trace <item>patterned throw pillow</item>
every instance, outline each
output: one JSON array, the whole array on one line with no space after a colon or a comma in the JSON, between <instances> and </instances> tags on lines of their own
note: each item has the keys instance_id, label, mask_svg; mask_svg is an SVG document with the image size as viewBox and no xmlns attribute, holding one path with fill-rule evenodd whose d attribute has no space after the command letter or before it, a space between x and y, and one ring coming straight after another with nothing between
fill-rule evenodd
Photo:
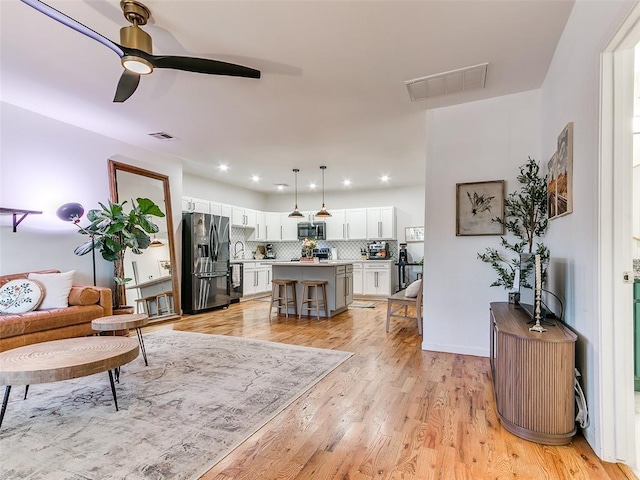
<instances>
[{"instance_id":1,"label":"patterned throw pillow","mask_svg":"<svg viewBox=\"0 0 640 480\"><path fill-rule=\"evenodd\" d=\"M16 314L23 313L34 310L40 305L44 297L44 288L37 282L33 280L23 279L17 279L8 282L0 288L0 313L9 314Z\"/></svg>"}]
</instances>

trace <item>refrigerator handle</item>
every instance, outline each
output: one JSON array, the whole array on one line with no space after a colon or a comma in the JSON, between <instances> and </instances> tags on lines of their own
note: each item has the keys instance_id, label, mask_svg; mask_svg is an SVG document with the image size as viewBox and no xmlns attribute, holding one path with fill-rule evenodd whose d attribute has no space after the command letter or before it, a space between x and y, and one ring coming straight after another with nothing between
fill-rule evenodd
<instances>
[{"instance_id":1,"label":"refrigerator handle","mask_svg":"<svg viewBox=\"0 0 640 480\"><path fill-rule=\"evenodd\" d=\"M212 221L214 234L213 239L214 244L213 254L213 258L214 262L218 262L219 238L218 226L215 222L215 218L214 216Z\"/></svg>"}]
</instances>

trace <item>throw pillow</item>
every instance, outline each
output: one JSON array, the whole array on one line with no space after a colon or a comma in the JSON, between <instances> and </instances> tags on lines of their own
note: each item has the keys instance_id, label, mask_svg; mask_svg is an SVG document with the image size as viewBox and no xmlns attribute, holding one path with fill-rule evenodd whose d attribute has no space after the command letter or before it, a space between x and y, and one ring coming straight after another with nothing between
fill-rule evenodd
<instances>
[{"instance_id":1,"label":"throw pillow","mask_svg":"<svg viewBox=\"0 0 640 480\"><path fill-rule=\"evenodd\" d=\"M410 297L414 298L418 296L419 291L422 287L422 283L421 279L420 279L413 282L406 288L405 295L406 297Z\"/></svg>"},{"instance_id":2,"label":"throw pillow","mask_svg":"<svg viewBox=\"0 0 640 480\"><path fill-rule=\"evenodd\" d=\"M45 291L45 297L40 306L39 310L58 308L65 308L69 306L68 299L72 285L74 272L73 270L68 272L44 274L32 273L29 274L29 279L35 280L44 285Z\"/></svg>"},{"instance_id":3,"label":"throw pillow","mask_svg":"<svg viewBox=\"0 0 640 480\"><path fill-rule=\"evenodd\" d=\"M5 283L0 289L0 313L9 314L18 314L28 312L37 309L44 297L44 289L37 281L25 279L17 279Z\"/></svg>"},{"instance_id":4,"label":"throw pillow","mask_svg":"<svg viewBox=\"0 0 640 480\"><path fill-rule=\"evenodd\" d=\"M98 290L88 287L76 286L72 288L69 297L68 303L72 306L84 306L93 305L99 303L100 297L100 293Z\"/></svg>"}]
</instances>

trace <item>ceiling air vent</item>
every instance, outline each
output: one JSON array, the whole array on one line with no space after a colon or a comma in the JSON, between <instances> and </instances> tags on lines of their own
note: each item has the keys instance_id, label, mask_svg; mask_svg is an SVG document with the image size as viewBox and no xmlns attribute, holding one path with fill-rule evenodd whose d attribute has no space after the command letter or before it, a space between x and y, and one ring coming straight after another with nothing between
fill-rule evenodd
<instances>
[{"instance_id":1,"label":"ceiling air vent","mask_svg":"<svg viewBox=\"0 0 640 480\"><path fill-rule=\"evenodd\" d=\"M484 88L485 86L488 63L484 63L476 65L427 76L411 80L405 82L409 95L412 101L420 100L442 95L450 94L468 90Z\"/></svg>"},{"instance_id":2,"label":"ceiling air vent","mask_svg":"<svg viewBox=\"0 0 640 480\"><path fill-rule=\"evenodd\" d=\"M168 133L164 132L157 132L148 134L150 136L159 140L166 141L178 140L177 139L177 137L175 137Z\"/></svg>"}]
</instances>

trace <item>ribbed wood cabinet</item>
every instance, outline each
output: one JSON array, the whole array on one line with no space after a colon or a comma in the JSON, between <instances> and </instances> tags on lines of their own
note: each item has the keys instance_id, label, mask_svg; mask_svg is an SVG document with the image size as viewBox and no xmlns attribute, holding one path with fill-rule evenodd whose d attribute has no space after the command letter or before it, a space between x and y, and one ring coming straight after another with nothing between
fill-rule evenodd
<instances>
[{"instance_id":1,"label":"ribbed wood cabinet","mask_svg":"<svg viewBox=\"0 0 640 480\"><path fill-rule=\"evenodd\" d=\"M574 378L575 350L576 335L559 321L553 326L544 326L548 331L541 333L529 331L530 317L515 305L507 303L490 303L490 359L497 410L502 426L513 434L530 441L550 445L563 445L569 443L576 432L575 419Z\"/></svg>"}]
</instances>

